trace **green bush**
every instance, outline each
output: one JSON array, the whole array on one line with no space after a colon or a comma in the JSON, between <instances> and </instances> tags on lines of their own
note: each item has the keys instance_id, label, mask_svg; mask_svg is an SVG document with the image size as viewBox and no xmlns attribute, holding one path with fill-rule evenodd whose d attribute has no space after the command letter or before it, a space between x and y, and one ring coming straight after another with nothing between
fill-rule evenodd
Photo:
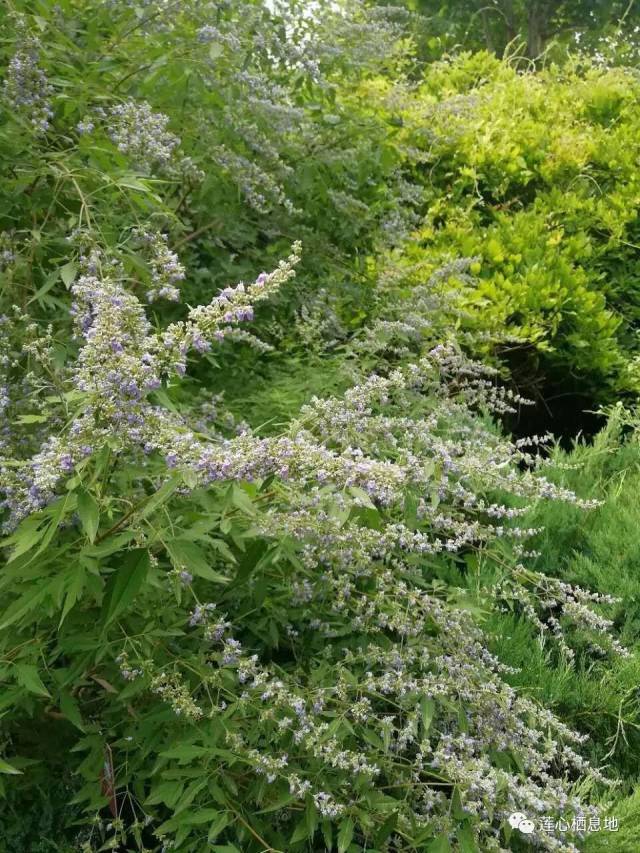
<instances>
[{"instance_id":1,"label":"green bush","mask_svg":"<svg viewBox=\"0 0 640 853\"><path fill-rule=\"evenodd\" d=\"M518 368L515 379L521 387L535 389L537 384L579 390L595 400L607 400L622 392L636 392L638 385L636 363L639 308L637 245L639 241L637 155L640 118L637 77L632 70L611 70L574 64L525 73L486 54L464 55L427 67L424 81L406 107L404 139L412 154L416 176L424 184L426 217L407 253L408 262L452 256L475 257L478 286L465 303L473 326L495 338L512 336L515 340L501 348Z\"/></svg>"}]
</instances>

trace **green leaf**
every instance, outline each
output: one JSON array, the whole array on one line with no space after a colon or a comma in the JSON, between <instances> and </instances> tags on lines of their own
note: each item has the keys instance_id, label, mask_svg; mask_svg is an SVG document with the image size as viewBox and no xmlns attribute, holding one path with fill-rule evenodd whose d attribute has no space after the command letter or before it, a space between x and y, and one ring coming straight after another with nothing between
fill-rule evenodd
<instances>
[{"instance_id":1,"label":"green leaf","mask_svg":"<svg viewBox=\"0 0 640 853\"><path fill-rule=\"evenodd\" d=\"M222 540L208 538L207 540L210 545L216 550L230 563L238 563L227 543Z\"/></svg>"},{"instance_id":2,"label":"green leaf","mask_svg":"<svg viewBox=\"0 0 640 853\"><path fill-rule=\"evenodd\" d=\"M40 696L49 697L51 696L41 680L36 667L32 665L22 664L15 664L17 682L30 692Z\"/></svg>"},{"instance_id":3,"label":"green leaf","mask_svg":"<svg viewBox=\"0 0 640 853\"><path fill-rule=\"evenodd\" d=\"M86 581L86 570L81 564L72 567L69 581L66 587L66 596L59 624L59 628L70 611L79 599Z\"/></svg>"},{"instance_id":4,"label":"green leaf","mask_svg":"<svg viewBox=\"0 0 640 853\"><path fill-rule=\"evenodd\" d=\"M210 842L214 841L222 831L230 823L230 817L229 813L225 812L220 814L217 820L214 821L209 828L207 839Z\"/></svg>"},{"instance_id":5,"label":"green leaf","mask_svg":"<svg viewBox=\"0 0 640 853\"><path fill-rule=\"evenodd\" d=\"M414 530L417 528L418 516L418 497L410 492L406 492L405 499L404 513L405 523L409 529Z\"/></svg>"},{"instance_id":6,"label":"green leaf","mask_svg":"<svg viewBox=\"0 0 640 853\"><path fill-rule=\"evenodd\" d=\"M259 811L254 813L260 815L275 811L279 811L287 806L295 800L295 797L287 791L286 791L274 801L270 805Z\"/></svg>"},{"instance_id":7,"label":"green leaf","mask_svg":"<svg viewBox=\"0 0 640 853\"><path fill-rule=\"evenodd\" d=\"M61 711L72 724L81 731L84 731L84 726L78 705L72 695L66 691L60 691L60 707Z\"/></svg>"},{"instance_id":8,"label":"green leaf","mask_svg":"<svg viewBox=\"0 0 640 853\"><path fill-rule=\"evenodd\" d=\"M94 543L99 525L99 507L92 495L83 490L77 493L77 510L83 528L90 542Z\"/></svg>"},{"instance_id":9,"label":"green leaf","mask_svg":"<svg viewBox=\"0 0 640 853\"><path fill-rule=\"evenodd\" d=\"M103 606L104 620L103 624L105 628L134 601L146 578L150 565L149 555L147 549L134 549L126 553L119 568L111 577L108 583Z\"/></svg>"},{"instance_id":10,"label":"green leaf","mask_svg":"<svg viewBox=\"0 0 640 853\"><path fill-rule=\"evenodd\" d=\"M435 713L436 707L435 702L431 699L427 697L422 697L420 701L420 707L423 730L423 735L427 734L429 730Z\"/></svg>"},{"instance_id":11,"label":"green leaf","mask_svg":"<svg viewBox=\"0 0 640 853\"><path fill-rule=\"evenodd\" d=\"M189 760L207 755L208 751L206 747L193 744L182 744L171 748L160 753L160 756L166 758L184 760Z\"/></svg>"},{"instance_id":12,"label":"green leaf","mask_svg":"<svg viewBox=\"0 0 640 853\"><path fill-rule=\"evenodd\" d=\"M457 837L460 847L460 853L478 853L479 849L470 826L462 826L457 831Z\"/></svg>"},{"instance_id":13,"label":"green leaf","mask_svg":"<svg viewBox=\"0 0 640 853\"><path fill-rule=\"evenodd\" d=\"M231 504L248 516L256 516L256 508L248 494L241 488L235 484L232 486L231 499Z\"/></svg>"},{"instance_id":14,"label":"green leaf","mask_svg":"<svg viewBox=\"0 0 640 853\"><path fill-rule=\"evenodd\" d=\"M151 794L146 801L146 805L152 805L162 803L166 804L170 809L176 804L183 791L184 785L180 780L169 780L161 783L153 788Z\"/></svg>"},{"instance_id":15,"label":"green leaf","mask_svg":"<svg viewBox=\"0 0 640 853\"><path fill-rule=\"evenodd\" d=\"M24 424L43 423L47 422L49 419L49 417L45 415L37 415L23 415L17 418L16 419L16 423Z\"/></svg>"},{"instance_id":16,"label":"green leaf","mask_svg":"<svg viewBox=\"0 0 640 853\"><path fill-rule=\"evenodd\" d=\"M352 841L354 833L354 821L350 818L348 818L340 823L340 828L337 839L338 847L338 853L345 853Z\"/></svg>"},{"instance_id":17,"label":"green leaf","mask_svg":"<svg viewBox=\"0 0 640 853\"><path fill-rule=\"evenodd\" d=\"M372 501L368 493L363 489L359 487L355 486L349 487L349 491L352 495L358 499L360 504L370 509L376 510L376 506Z\"/></svg>"},{"instance_id":18,"label":"green leaf","mask_svg":"<svg viewBox=\"0 0 640 853\"><path fill-rule=\"evenodd\" d=\"M250 544L242 558L232 585L235 586L246 581L249 576L266 568L274 562L279 546L273 548L266 545L264 541L260 540L256 540Z\"/></svg>"},{"instance_id":19,"label":"green leaf","mask_svg":"<svg viewBox=\"0 0 640 853\"><path fill-rule=\"evenodd\" d=\"M193 574L211 581L225 584L229 582L228 578L211 568L204 552L194 543L187 540L176 539L166 543L166 547L175 568L181 570L185 570Z\"/></svg>"},{"instance_id":20,"label":"green leaf","mask_svg":"<svg viewBox=\"0 0 640 853\"><path fill-rule=\"evenodd\" d=\"M12 535L1 542L2 547L14 545L10 558L7 562L10 563L29 550L42 539L47 529L47 526L43 519L38 517L28 517L18 527Z\"/></svg>"},{"instance_id":21,"label":"green leaf","mask_svg":"<svg viewBox=\"0 0 640 853\"><path fill-rule=\"evenodd\" d=\"M322 832L325 844L327 851L333 851L333 826L330 820L324 820L322 823Z\"/></svg>"},{"instance_id":22,"label":"green leaf","mask_svg":"<svg viewBox=\"0 0 640 853\"><path fill-rule=\"evenodd\" d=\"M468 814L463 807L461 798L459 788L455 787L452 793L451 798L450 811L454 818L461 821L468 817Z\"/></svg>"},{"instance_id":23,"label":"green leaf","mask_svg":"<svg viewBox=\"0 0 640 853\"><path fill-rule=\"evenodd\" d=\"M309 828L306 821L306 818L302 818L304 819L300 820L293 833L290 840L290 844L296 844L310 837Z\"/></svg>"},{"instance_id":24,"label":"green leaf","mask_svg":"<svg viewBox=\"0 0 640 853\"><path fill-rule=\"evenodd\" d=\"M104 541L97 545L85 547L81 553L85 556L99 558L109 555L119 550L133 539L135 535L134 530L128 530L114 536L107 537Z\"/></svg>"},{"instance_id":25,"label":"green leaf","mask_svg":"<svg viewBox=\"0 0 640 853\"><path fill-rule=\"evenodd\" d=\"M446 835L442 835L432 841L426 849L428 853L450 853L451 849L450 843Z\"/></svg>"},{"instance_id":26,"label":"green leaf","mask_svg":"<svg viewBox=\"0 0 640 853\"><path fill-rule=\"evenodd\" d=\"M144 506L139 514L139 518L146 518L167 501L181 484L183 479L181 474L175 472L163 485L158 491L151 496Z\"/></svg>"},{"instance_id":27,"label":"green leaf","mask_svg":"<svg viewBox=\"0 0 640 853\"><path fill-rule=\"evenodd\" d=\"M75 279L78 269L77 265L73 260L60 267L60 277L67 288L69 288Z\"/></svg>"},{"instance_id":28,"label":"green leaf","mask_svg":"<svg viewBox=\"0 0 640 853\"><path fill-rule=\"evenodd\" d=\"M29 590L14 603L3 615L6 617L0 625L0 630L3 630L12 624L18 621L27 613L38 605L49 593L51 585L51 583L43 587L35 586Z\"/></svg>"},{"instance_id":29,"label":"green leaf","mask_svg":"<svg viewBox=\"0 0 640 853\"><path fill-rule=\"evenodd\" d=\"M185 823L191 825L197 825L219 819L220 814L219 810L211 808L199 808L197 811L193 811L187 814L182 815L181 820Z\"/></svg>"},{"instance_id":30,"label":"green leaf","mask_svg":"<svg viewBox=\"0 0 640 853\"><path fill-rule=\"evenodd\" d=\"M17 769L7 762L0 758L0 774L15 775L21 775L22 771Z\"/></svg>"},{"instance_id":31,"label":"green leaf","mask_svg":"<svg viewBox=\"0 0 640 853\"><path fill-rule=\"evenodd\" d=\"M394 831L398 821L398 812L393 812L384 822L375 835L375 842L376 846L381 846L389 837Z\"/></svg>"},{"instance_id":32,"label":"green leaf","mask_svg":"<svg viewBox=\"0 0 640 853\"><path fill-rule=\"evenodd\" d=\"M309 837L312 838L316 831L318 824L318 811L311 796L308 796L306 801L305 818Z\"/></svg>"},{"instance_id":33,"label":"green leaf","mask_svg":"<svg viewBox=\"0 0 640 853\"><path fill-rule=\"evenodd\" d=\"M53 503L47 508L46 513L51 516L51 520L41 541L37 550L31 559L41 554L51 541L58 530L60 524L64 517L74 511L76 507L76 496L69 493Z\"/></svg>"}]
</instances>

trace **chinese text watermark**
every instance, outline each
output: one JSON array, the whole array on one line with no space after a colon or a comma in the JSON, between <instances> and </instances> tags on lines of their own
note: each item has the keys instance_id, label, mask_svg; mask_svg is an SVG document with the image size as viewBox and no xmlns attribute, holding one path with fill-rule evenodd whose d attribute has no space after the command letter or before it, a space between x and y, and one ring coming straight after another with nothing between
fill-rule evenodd
<instances>
[{"instance_id":1,"label":"chinese text watermark","mask_svg":"<svg viewBox=\"0 0 640 853\"><path fill-rule=\"evenodd\" d=\"M596 815L579 815L569 819L546 816L539 818L537 823L522 812L514 812L509 817L508 821L511 827L526 835L534 834L537 828L546 833L557 832L561 833L570 832L575 832L579 833L604 831L617 832L619 828L619 823L617 818L613 816L608 816L603 819Z\"/></svg>"}]
</instances>

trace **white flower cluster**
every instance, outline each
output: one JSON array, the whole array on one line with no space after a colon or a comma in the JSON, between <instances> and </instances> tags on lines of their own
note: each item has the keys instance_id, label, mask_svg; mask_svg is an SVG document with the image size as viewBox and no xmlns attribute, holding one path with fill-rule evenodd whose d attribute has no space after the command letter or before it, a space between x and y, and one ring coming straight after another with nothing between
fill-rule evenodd
<instances>
[{"instance_id":1,"label":"white flower cluster","mask_svg":"<svg viewBox=\"0 0 640 853\"><path fill-rule=\"evenodd\" d=\"M154 112L148 103L129 100L111 107L108 113L108 133L120 152L129 157L136 166L150 173L155 166L164 167L168 166L180 141L178 137L167 130L169 119L165 114Z\"/></svg>"},{"instance_id":2,"label":"white flower cluster","mask_svg":"<svg viewBox=\"0 0 640 853\"><path fill-rule=\"evenodd\" d=\"M147 301L152 302L159 298L163 298L173 301L177 301L181 295L176 285L185 278L185 270L176 253L169 249L167 236L157 231L150 231L142 229L134 229L134 237L142 246L148 256L148 261L151 271L151 287L146 294Z\"/></svg>"}]
</instances>

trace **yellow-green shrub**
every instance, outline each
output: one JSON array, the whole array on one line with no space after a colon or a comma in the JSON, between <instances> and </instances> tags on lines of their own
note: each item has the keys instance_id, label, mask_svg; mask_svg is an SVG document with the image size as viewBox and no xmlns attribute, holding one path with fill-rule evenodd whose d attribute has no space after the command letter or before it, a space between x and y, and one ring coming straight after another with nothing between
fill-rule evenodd
<instances>
[{"instance_id":1,"label":"yellow-green shrub","mask_svg":"<svg viewBox=\"0 0 640 853\"><path fill-rule=\"evenodd\" d=\"M510 333L530 344L529 366L552 382L576 382L598 397L638 387L633 359L637 346L634 328L640 316L640 222L637 215L640 204L640 81L631 70L573 66L526 72L483 53L434 63L403 112L403 137L425 189L425 219L407 255L411 264L426 256L477 256L478 285L467 307L473 325L484 331Z\"/></svg>"}]
</instances>

